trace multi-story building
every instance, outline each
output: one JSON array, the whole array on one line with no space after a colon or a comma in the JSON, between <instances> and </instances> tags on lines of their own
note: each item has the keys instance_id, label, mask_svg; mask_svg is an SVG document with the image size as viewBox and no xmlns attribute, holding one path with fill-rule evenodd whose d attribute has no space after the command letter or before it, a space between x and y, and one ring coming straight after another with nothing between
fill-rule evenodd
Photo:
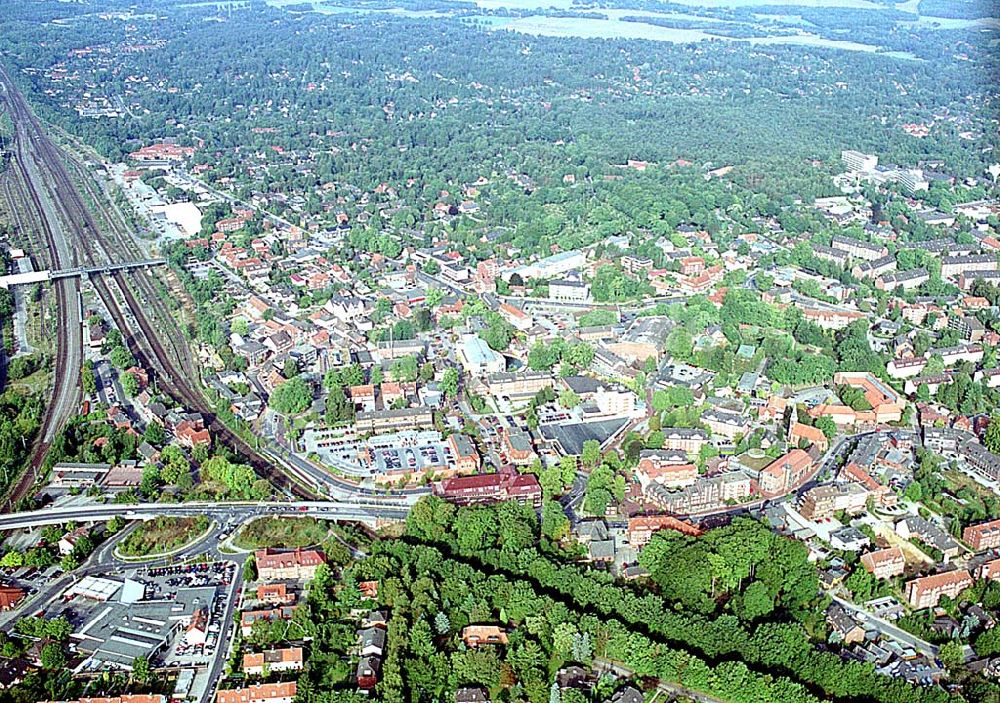
<instances>
[{"instance_id":1,"label":"multi-story building","mask_svg":"<svg viewBox=\"0 0 1000 703\"><path fill-rule=\"evenodd\" d=\"M964 271L958 274L957 285L963 290L969 290L974 284L978 280L994 285L1000 285L1000 270L987 270L983 271Z\"/></svg>"},{"instance_id":2,"label":"multi-story building","mask_svg":"<svg viewBox=\"0 0 1000 703\"><path fill-rule=\"evenodd\" d=\"M377 434L433 428L433 413L430 408L418 407L357 413L355 421L356 431L360 434L368 433Z\"/></svg>"},{"instance_id":3,"label":"multi-story building","mask_svg":"<svg viewBox=\"0 0 1000 703\"><path fill-rule=\"evenodd\" d=\"M878 277L875 282L875 288L879 290L888 291L893 291L898 289L905 290L910 290L918 287L929 281L929 273L925 267L906 271L893 273L886 273Z\"/></svg>"},{"instance_id":4,"label":"multi-story building","mask_svg":"<svg viewBox=\"0 0 1000 703\"><path fill-rule=\"evenodd\" d=\"M216 697L217 703L292 703L297 691L296 681L280 683L268 683L248 686L243 688L227 690L219 690Z\"/></svg>"},{"instance_id":5,"label":"multi-story building","mask_svg":"<svg viewBox=\"0 0 1000 703\"><path fill-rule=\"evenodd\" d=\"M696 465L684 461L676 462L677 455L669 451L651 450L643 450L640 454L640 460L635 472L641 485L645 485L652 482L658 483L666 487L684 487L692 484L698 479L698 471Z\"/></svg>"},{"instance_id":6,"label":"multi-story building","mask_svg":"<svg viewBox=\"0 0 1000 703\"><path fill-rule=\"evenodd\" d=\"M941 276L948 278L956 277L960 274L967 274L974 272L998 271L998 261L996 255L992 254L976 254L961 256L949 256L941 258Z\"/></svg>"},{"instance_id":7,"label":"multi-story building","mask_svg":"<svg viewBox=\"0 0 1000 703\"><path fill-rule=\"evenodd\" d=\"M866 553L861 558L861 563L864 568L878 579L885 579L900 575L904 572L906 562L902 551L898 546Z\"/></svg>"},{"instance_id":8,"label":"multi-story building","mask_svg":"<svg viewBox=\"0 0 1000 703\"><path fill-rule=\"evenodd\" d=\"M800 508L800 513L809 520L823 520L832 518L838 512L843 511L849 514L856 514L864 512L869 494L859 483L850 483L826 485L813 488L804 494Z\"/></svg>"},{"instance_id":9,"label":"multi-story building","mask_svg":"<svg viewBox=\"0 0 1000 703\"><path fill-rule=\"evenodd\" d=\"M588 285L581 281L567 279L550 281L548 285L548 299L553 301L568 302L587 302L590 297L590 289Z\"/></svg>"},{"instance_id":10,"label":"multi-story building","mask_svg":"<svg viewBox=\"0 0 1000 703\"><path fill-rule=\"evenodd\" d=\"M492 374L488 377L486 382L491 396L497 398L508 398L512 400L531 397L543 389L552 387L555 383L552 373L525 371L517 373L504 372Z\"/></svg>"},{"instance_id":11,"label":"multi-story building","mask_svg":"<svg viewBox=\"0 0 1000 703\"><path fill-rule=\"evenodd\" d=\"M537 455L532 444L530 436L522 430L516 427L505 430L503 434L503 445L511 463L518 465L530 465L535 459Z\"/></svg>"},{"instance_id":12,"label":"multi-story building","mask_svg":"<svg viewBox=\"0 0 1000 703\"><path fill-rule=\"evenodd\" d=\"M858 264L852 268L852 273L856 278L873 279L896 270L897 264L895 257L888 255L878 259Z\"/></svg>"},{"instance_id":13,"label":"multi-story building","mask_svg":"<svg viewBox=\"0 0 1000 703\"><path fill-rule=\"evenodd\" d=\"M301 580L314 578L317 568L326 562L325 556L321 551L314 549L297 549L290 551L277 551L269 548L255 551L255 563L260 579L265 581L278 580Z\"/></svg>"},{"instance_id":14,"label":"multi-story building","mask_svg":"<svg viewBox=\"0 0 1000 703\"><path fill-rule=\"evenodd\" d=\"M638 550L645 546L656 532L663 530L672 530L687 535L697 537L703 533L700 529L688 523L667 515L655 515L653 516L638 516L630 518L628 522L628 537L629 545Z\"/></svg>"},{"instance_id":15,"label":"multi-story building","mask_svg":"<svg viewBox=\"0 0 1000 703\"><path fill-rule=\"evenodd\" d=\"M529 473L521 475L512 470L501 470L496 473L456 477L435 483L433 487L433 492L451 502L461 505L501 502L507 500L514 500L537 507L541 505L542 494L540 485L535 477Z\"/></svg>"},{"instance_id":16,"label":"multi-story building","mask_svg":"<svg viewBox=\"0 0 1000 703\"><path fill-rule=\"evenodd\" d=\"M785 493L804 479L813 467L813 462L810 456L805 451L798 449L793 449L761 470L758 480L761 492L766 496L776 496Z\"/></svg>"},{"instance_id":17,"label":"multi-story building","mask_svg":"<svg viewBox=\"0 0 1000 703\"><path fill-rule=\"evenodd\" d=\"M713 435L721 436L731 440L740 435L746 435L750 426L749 418L737 412L715 408L702 412L701 419L709 428Z\"/></svg>"},{"instance_id":18,"label":"multi-story building","mask_svg":"<svg viewBox=\"0 0 1000 703\"><path fill-rule=\"evenodd\" d=\"M240 622L241 632L245 638L249 636L253 633L253 625L257 622L276 622L280 620L290 620L293 616L298 606L283 606L278 608L263 610L245 611L240 614Z\"/></svg>"},{"instance_id":19,"label":"multi-story building","mask_svg":"<svg viewBox=\"0 0 1000 703\"><path fill-rule=\"evenodd\" d=\"M813 254L818 258L842 266L846 266L848 262L849 256L845 251L822 245L815 244L811 246Z\"/></svg>"},{"instance_id":20,"label":"multi-story building","mask_svg":"<svg viewBox=\"0 0 1000 703\"><path fill-rule=\"evenodd\" d=\"M505 361L503 356L490 348L481 338L474 334L464 334L459 346L459 360L468 373L479 376L502 372L505 368Z\"/></svg>"},{"instance_id":21,"label":"multi-story building","mask_svg":"<svg viewBox=\"0 0 1000 703\"><path fill-rule=\"evenodd\" d=\"M702 513L720 509L743 501L753 494L753 486L750 477L739 471L732 471L710 478L701 478L691 485L679 490L672 491L661 485L654 482L647 485L643 492L646 499L664 510L677 514Z\"/></svg>"},{"instance_id":22,"label":"multi-story building","mask_svg":"<svg viewBox=\"0 0 1000 703\"><path fill-rule=\"evenodd\" d=\"M250 676L263 676L265 672L275 673L302 670L304 661L302 647L287 648L274 649L259 653L248 653L243 656L242 668L245 675Z\"/></svg>"},{"instance_id":23,"label":"multi-story building","mask_svg":"<svg viewBox=\"0 0 1000 703\"><path fill-rule=\"evenodd\" d=\"M994 559L979 566L976 572L976 578L982 580L1000 580L1000 559Z\"/></svg>"},{"instance_id":24,"label":"multi-story building","mask_svg":"<svg viewBox=\"0 0 1000 703\"><path fill-rule=\"evenodd\" d=\"M834 236L832 239L832 248L846 252L849 256L870 261L874 261L880 259L888 254L888 248L861 240L840 236Z\"/></svg>"},{"instance_id":25,"label":"multi-story building","mask_svg":"<svg viewBox=\"0 0 1000 703\"><path fill-rule=\"evenodd\" d=\"M980 551L1000 547L1000 520L993 520L987 522L969 526L964 529L962 534L962 538L973 550Z\"/></svg>"},{"instance_id":26,"label":"multi-story building","mask_svg":"<svg viewBox=\"0 0 1000 703\"><path fill-rule=\"evenodd\" d=\"M689 455L697 455L701 449L709 440L709 436L707 432L701 429L675 428L665 428L662 430L664 437L663 449L684 451Z\"/></svg>"},{"instance_id":27,"label":"multi-story building","mask_svg":"<svg viewBox=\"0 0 1000 703\"><path fill-rule=\"evenodd\" d=\"M993 453L977 441L969 440L959 445L958 456L977 471L994 480L1000 480L1000 456Z\"/></svg>"},{"instance_id":28,"label":"multi-story building","mask_svg":"<svg viewBox=\"0 0 1000 703\"><path fill-rule=\"evenodd\" d=\"M906 595L909 605L916 609L920 609L937 606L942 596L953 598L957 597L961 592L973 585L973 579L967 570L957 570L909 580L906 584Z\"/></svg>"},{"instance_id":29,"label":"multi-story building","mask_svg":"<svg viewBox=\"0 0 1000 703\"><path fill-rule=\"evenodd\" d=\"M842 160L849 172L863 172L874 171L878 164L878 156L865 154L861 152L853 150L844 150L842 153Z\"/></svg>"}]
</instances>

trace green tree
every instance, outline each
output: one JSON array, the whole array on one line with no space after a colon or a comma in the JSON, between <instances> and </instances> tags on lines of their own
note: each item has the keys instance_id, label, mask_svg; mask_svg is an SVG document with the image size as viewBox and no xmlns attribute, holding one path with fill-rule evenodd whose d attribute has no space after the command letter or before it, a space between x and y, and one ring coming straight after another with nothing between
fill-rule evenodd
<instances>
[{"instance_id":1,"label":"green tree","mask_svg":"<svg viewBox=\"0 0 1000 703\"><path fill-rule=\"evenodd\" d=\"M307 382L302 378L297 376L282 383L272 392L268 402L270 407L281 414L292 415L303 413L310 406L312 399L312 392Z\"/></svg>"}]
</instances>

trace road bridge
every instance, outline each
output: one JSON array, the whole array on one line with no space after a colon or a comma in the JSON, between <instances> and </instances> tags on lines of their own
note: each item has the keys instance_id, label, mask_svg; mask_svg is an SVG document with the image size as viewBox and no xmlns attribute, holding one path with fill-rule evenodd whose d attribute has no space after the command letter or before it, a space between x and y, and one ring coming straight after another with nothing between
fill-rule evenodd
<instances>
[{"instance_id":1,"label":"road bridge","mask_svg":"<svg viewBox=\"0 0 1000 703\"><path fill-rule=\"evenodd\" d=\"M109 274L120 271L164 265L168 262L164 259L149 259L145 260L93 266L78 267L53 271L47 270L36 271L0 276L0 287L7 289L15 286L31 284L66 278L79 277L100 274Z\"/></svg>"},{"instance_id":2,"label":"road bridge","mask_svg":"<svg viewBox=\"0 0 1000 703\"><path fill-rule=\"evenodd\" d=\"M49 507L27 512L12 513L0 515L0 530L22 529L69 522L103 522L117 516L129 520L150 520L160 516L193 517L204 515L224 520L235 517L246 519L264 516L307 516L325 519L360 522L373 526L382 521L405 519L410 507L403 501L350 499L335 501L296 502L207 502L127 504L102 504Z\"/></svg>"}]
</instances>

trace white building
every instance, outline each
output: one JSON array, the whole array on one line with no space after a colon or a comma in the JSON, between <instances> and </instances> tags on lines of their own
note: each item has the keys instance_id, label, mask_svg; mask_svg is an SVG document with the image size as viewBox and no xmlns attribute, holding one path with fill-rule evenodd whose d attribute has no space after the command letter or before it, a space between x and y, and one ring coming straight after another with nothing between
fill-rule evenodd
<instances>
[{"instance_id":1,"label":"white building","mask_svg":"<svg viewBox=\"0 0 1000 703\"><path fill-rule=\"evenodd\" d=\"M503 356L493 350L480 338L474 334L464 334L459 347L459 355L460 361L467 372L474 375L483 376L488 374L502 372L505 368L505 361Z\"/></svg>"}]
</instances>

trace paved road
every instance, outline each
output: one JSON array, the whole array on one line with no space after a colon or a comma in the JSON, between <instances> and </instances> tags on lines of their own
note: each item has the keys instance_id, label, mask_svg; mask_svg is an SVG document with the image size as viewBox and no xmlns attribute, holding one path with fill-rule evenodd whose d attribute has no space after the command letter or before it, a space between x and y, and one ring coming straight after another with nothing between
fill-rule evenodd
<instances>
[{"instance_id":1,"label":"paved road","mask_svg":"<svg viewBox=\"0 0 1000 703\"><path fill-rule=\"evenodd\" d=\"M846 609L854 613L860 614L864 620L874 623L878 630L888 636L912 647L916 650L933 658L937 656L938 647L867 611L862 607L829 592L831 599Z\"/></svg>"}]
</instances>

